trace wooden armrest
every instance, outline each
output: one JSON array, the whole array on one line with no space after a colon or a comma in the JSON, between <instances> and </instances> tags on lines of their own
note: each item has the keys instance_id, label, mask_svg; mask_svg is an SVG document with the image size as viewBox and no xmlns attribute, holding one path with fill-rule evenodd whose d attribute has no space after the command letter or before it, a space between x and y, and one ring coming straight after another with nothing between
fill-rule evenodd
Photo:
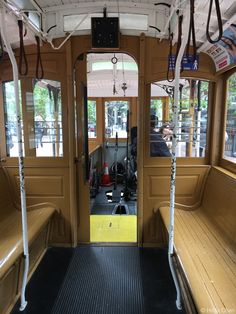
<instances>
[{"instance_id":1,"label":"wooden armrest","mask_svg":"<svg viewBox=\"0 0 236 314\"><path fill-rule=\"evenodd\" d=\"M201 206L201 201L198 201L198 202L192 205L188 205L177 203L174 204L175 208L182 209L180 210L190 211L195 210ZM164 207L170 207L170 202L168 201L164 201L159 204L158 208L154 208L153 212L156 214L158 212L159 208Z\"/></svg>"},{"instance_id":2,"label":"wooden armrest","mask_svg":"<svg viewBox=\"0 0 236 314\"><path fill-rule=\"evenodd\" d=\"M48 208L52 208L59 213L60 213L60 209L56 207L56 205L52 203L47 202L45 203L41 203L28 206L27 207L27 211L30 211L39 209Z\"/></svg>"}]
</instances>

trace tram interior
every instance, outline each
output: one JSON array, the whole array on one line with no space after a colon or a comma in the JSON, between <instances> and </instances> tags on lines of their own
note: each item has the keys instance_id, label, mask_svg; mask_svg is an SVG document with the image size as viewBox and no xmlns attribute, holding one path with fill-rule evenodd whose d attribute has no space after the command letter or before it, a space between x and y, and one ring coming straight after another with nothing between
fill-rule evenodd
<instances>
[{"instance_id":1,"label":"tram interior","mask_svg":"<svg viewBox=\"0 0 236 314\"><path fill-rule=\"evenodd\" d=\"M50 0L0 0L0 314L56 314L97 313L101 314L208 313L236 313L236 35L236 0L138 0L134 1Z\"/></svg>"}]
</instances>

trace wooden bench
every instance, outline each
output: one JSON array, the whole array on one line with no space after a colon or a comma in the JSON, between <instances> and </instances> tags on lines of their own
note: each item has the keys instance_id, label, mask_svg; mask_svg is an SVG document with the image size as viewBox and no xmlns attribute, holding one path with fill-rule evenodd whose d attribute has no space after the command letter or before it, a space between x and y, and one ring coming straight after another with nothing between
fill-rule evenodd
<instances>
[{"instance_id":1,"label":"wooden bench","mask_svg":"<svg viewBox=\"0 0 236 314\"><path fill-rule=\"evenodd\" d=\"M177 258L184 274L198 313L236 313L236 176L227 171L217 167L212 167L206 180L202 200L199 207L183 206L176 205L175 214L174 245ZM162 206L159 210L166 229L168 230L169 226L169 206Z\"/></svg>"},{"instance_id":2,"label":"wooden bench","mask_svg":"<svg viewBox=\"0 0 236 314\"><path fill-rule=\"evenodd\" d=\"M23 245L22 236L21 213L14 204L13 199L13 193L9 184L9 181L4 169L0 167L0 251L0 313L2 314L6 313L15 302L19 294L20 289L23 265ZM47 246L50 220L55 211L53 206L46 204L40 204L27 208L28 230L29 249L30 261L30 268L29 272L32 273L38 262L44 253Z\"/></svg>"}]
</instances>

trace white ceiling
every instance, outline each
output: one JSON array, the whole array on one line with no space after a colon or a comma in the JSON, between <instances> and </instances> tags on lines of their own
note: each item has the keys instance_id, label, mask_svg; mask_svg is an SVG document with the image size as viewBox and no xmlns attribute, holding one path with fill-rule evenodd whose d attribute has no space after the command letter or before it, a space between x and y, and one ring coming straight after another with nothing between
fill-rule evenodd
<instances>
[{"instance_id":1,"label":"white ceiling","mask_svg":"<svg viewBox=\"0 0 236 314\"><path fill-rule=\"evenodd\" d=\"M124 93L122 89L122 84L126 83L127 89L125 92L126 97L138 97L138 71L132 70L123 70L124 66L122 66L120 70L117 70L115 65L114 67L110 60L114 57L114 54L108 53L100 54L102 53L92 53L87 55L87 73L88 95L90 97L124 97ZM106 62L111 64L112 70L102 70L92 71L92 62ZM115 55L119 63L120 61L123 65L127 62L135 63L134 59L128 55L120 53L116 53ZM113 94L114 85L115 83L116 94Z\"/></svg>"},{"instance_id":2,"label":"white ceiling","mask_svg":"<svg viewBox=\"0 0 236 314\"><path fill-rule=\"evenodd\" d=\"M106 6L108 15L111 14L140 14L148 16L148 25L156 26L161 30L161 34L150 28L142 30L126 29L121 30L121 34L139 35L142 31L146 33L147 36L164 37L168 37L168 18L173 7L180 7L184 12L186 4L189 0L130 0L126 1L114 0L105 1L85 0L8 0L7 2L13 3L20 8L31 8L33 7L43 14L44 33L52 26L57 25L50 33L53 37L58 37L65 36L66 32L64 30L64 16L77 15L92 13L98 14L103 12L104 5ZM195 0L195 27L198 48L206 42L206 29L207 15L209 4L209 0ZM220 4L223 24L229 21L232 23L236 23L236 0L220 0ZM218 27L215 9L213 4L210 30L213 35L217 31ZM175 41L177 37L177 21L176 14L174 14L171 20L172 28L175 32ZM88 34L91 32L89 28L85 30L78 31L74 34ZM16 42L15 35L17 31L9 34L12 38L12 42ZM155 5L158 4L163 4L164 3L171 5L171 9L163 5ZM227 23L224 27L228 27Z\"/></svg>"}]
</instances>

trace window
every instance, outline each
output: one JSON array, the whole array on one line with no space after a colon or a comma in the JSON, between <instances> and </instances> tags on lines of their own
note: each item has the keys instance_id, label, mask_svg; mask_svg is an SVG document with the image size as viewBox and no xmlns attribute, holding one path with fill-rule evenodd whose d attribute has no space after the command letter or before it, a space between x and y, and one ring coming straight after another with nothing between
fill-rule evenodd
<instances>
[{"instance_id":1,"label":"window","mask_svg":"<svg viewBox=\"0 0 236 314\"><path fill-rule=\"evenodd\" d=\"M208 95L209 83L204 81L189 79L182 79L180 83L179 104L179 108L177 134L178 144L177 142L176 155L178 157L204 157L206 149L207 116L208 110ZM151 89L152 91L150 107L150 157L171 157L171 144L174 125L173 124L173 108L174 82L171 86L169 82L162 81L153 85ZM161 96L157 97L159 93Z\"/></svg>"},{"instance_id":2,"label":"window","mask_svg":"<svg viewBox=\"0 0 236 314\"><path fill-rule=\"evenodd\" d=\"M225 135L224 154L224 158L232 162L236 163L236 73L233 73L228 80L227 100L226 107L226 120Z\"/></svg>"},{"instance_id":3,"label":"window","mask_svg":"<svg viewBox=\"0 0 236 314\"><path fill-rule=\"evenodd\" d=\"M127 115L129 107L128 101L118 100L113 100L111 101L105 101L105 137L108 138L116 138L116 131L118 134L118 138L125 138L127 137L127 133L126 129L127 125Z\"/></svg>"},{"instance_id":4,"label":"window","mask_svg":"<svg viewBox=\"0 0 236 314\"><path fill-rule=\"evenodd\" d=\"M38 80L34 82L33 99L27 103L27 108L29 112L33 110L34 114L34 147L36 150L36 156L47 157L53 156L54 157L59 157L63 156L63 150L62 117L61 88L60 82L48 80ZM30 98L30 95L27 96Z\"/></svg>"},{"instance_id":5,"label":"window","mask_svg":"<svg viewBox=\"0 0 236 314\"><path fill-rule=\"evenodd\" d=\"M163 120L163 107L164 109L163 103L163 99L159 99L161 98L157 99L151 99L150 114L150 124L151 124L155 123L155 127L158 127L159 125Z\"/></svg>"},{"instance_id":6,"label":"window","mask_svg":"<svg viewBox=\"0 0 236 314\"><path fill-rule=\"evenodd\" d=\"M29 78L24 78L19 86L20 86L20 112L22 124L21 126L23 142L23 152L26 157L59 157L63 156L62 129L62 116L61 93L61 87L59 82L48 80L32 80ZM6 140L6 156L11 157L18 157L17 121L14 88L14 81L3 83L4 117Z\"/></svg>"},{"instance_id":7,"label":"window","mask_svg":"<svg viewBox=\"0 0 236 314\"><path fill-rule=\"evenodd\" d=\"M9 157L17 157L19 154L18 148L17 129L17 125L16 106L15 102L14 85L14 81L9 81L11 82L7 82L3 83L3 88L4 110L5 131L6 139L6 155ZM21 89L20 82L19 80L20 102L20 113L22 119L22 110L21 93ZM21 127L22 133L23 141L24 143L23 128L23 124Z\"/></svg>"},{"instance_id":8,"label":"window","mask_svg":"<svg viewBox=\"0 0 236 314\"><path fill-rule=\"evenodd\" d=\"M96 138L97 136L97 126L96 109L96 101L94 100L88 100L88 137L91 138Z\"/></svg>"}]
</instances>

